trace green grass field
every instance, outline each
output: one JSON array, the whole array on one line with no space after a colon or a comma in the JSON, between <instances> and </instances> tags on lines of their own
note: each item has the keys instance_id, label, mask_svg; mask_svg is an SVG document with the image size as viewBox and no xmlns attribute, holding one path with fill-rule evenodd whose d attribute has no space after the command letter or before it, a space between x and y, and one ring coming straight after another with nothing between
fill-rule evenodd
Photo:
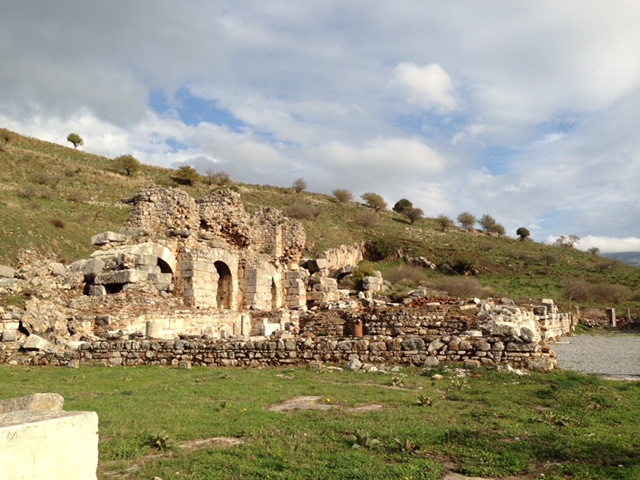
<instances>
[{"instance_id":1,"label":"green grass field","mask_svg":"<svg viewBox=\"0 0 640 480\"><path fill-rule=\"evenodd\" d=\"M0 399L40 392L57 392L65 397L65 410L97 411L100 423L99 478L153 479L156 475L164 480L183 479L438 479L451 469L470 476L560 479L640 479L640 383L607 381L564 371L521 376L483 369L466 378L455 378L453 369L440 368L426 376L414 368L391 374L298 369L148 368L13 368L2 366L0 370ZM330 410L277 412L267 408L301 395L316 395L322 404L336 406ZM243 442L238 445L210 445L199 448L193 441L225 436ZM375 404L382 406L377 411L359 411L352 408ZM441 373L444 378L433 381L430 374ZM163 448L149 446L150 440Z\"/></svg>"}]
</instances>

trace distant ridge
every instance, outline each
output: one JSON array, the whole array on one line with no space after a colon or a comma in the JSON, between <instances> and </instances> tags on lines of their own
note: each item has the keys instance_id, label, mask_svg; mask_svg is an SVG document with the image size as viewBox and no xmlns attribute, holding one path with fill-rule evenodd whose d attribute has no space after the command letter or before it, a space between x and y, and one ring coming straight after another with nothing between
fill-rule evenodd
<instances>
[{"instance_id":1,"label":"distant ridge","mask_svg":"<svg viewBox=\"0 0 640 480\"><path fill-rule=\"evenodd\" d=\"M615 253L611 253L599 254L604 258L615 259L632 266L640 268L640 252L619 252Z\"/></svg>"}]
</instances>

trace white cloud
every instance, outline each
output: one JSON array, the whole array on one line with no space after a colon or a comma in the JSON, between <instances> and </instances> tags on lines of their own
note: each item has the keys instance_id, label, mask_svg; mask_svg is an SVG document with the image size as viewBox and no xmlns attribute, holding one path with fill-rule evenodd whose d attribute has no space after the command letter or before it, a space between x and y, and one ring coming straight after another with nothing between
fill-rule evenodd
<instances>
[{"instance_id":1,"label":"white cloud","mask_svg":"<svg viewBox=\"0 0 640 480\"><path fill-rule=\"evenodd\" d=\"M587 235L587 236L580 238L580 241L574 247L580 250L587 251L591 248L598 248L603 253L636 252L640 252L640 237L629 237L621 238L602 236L597 236ZM558 237L554 236L549 236L546 243L553 244Z\"/></svg>"},{"instance_id":2,"label":"white cloud","mask_svg":"<svg viewBox=\"0 0 640 480\"><path fill-rule=\"evenodd\" d=\"M421 67L411 62L402 62L395 69L392 84L397 84L406 88L408 93L408 101L412 103L428 109L433 108L443 112L447 112L456 109L458 104L454 94L454 88L452 79L439 64L433 63Z\"/></svg>"}]
</instances>

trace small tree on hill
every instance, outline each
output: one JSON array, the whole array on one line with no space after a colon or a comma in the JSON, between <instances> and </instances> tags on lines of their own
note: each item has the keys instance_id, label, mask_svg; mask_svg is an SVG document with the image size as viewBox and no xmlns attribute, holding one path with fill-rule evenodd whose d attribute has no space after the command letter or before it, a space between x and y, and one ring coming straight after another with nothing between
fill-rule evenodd
<instances>
[{"instance_id":1,"label":"small tree on hill","mask_svg":"<svg viewBox=\"0 0 640 480\"><path fill-rule=\"evenodd\" d=\"M175 178L178 182L187 185L193 185L200 180L200 176L194 168L190 166L182 166L178 168Z\"/></svg>"},{"instance_id":2,"label":"small tree on hill","mask_svg":"<svg viewBox=\"0 0 640 480\"><path fill-rule=\"evenodd\" d=\"M556 246L566 248L574 248L575 244L580 242L580 237L576 235L570 235L568 236L562 235L556 239L553 245Z\"/></svg>"},{"instance_id":3,"label":"small tree on hill","mask_svg":"<svg viewBox=\"0 0 640 480\"><path fill-rule=\"evenodd\" d=\"M76 149L78 148L76 147L83 145L84 143L83 139L77 134L75 133L70 133L67 137L67 141L68 141L73 144Z\"/></svg>"},{"instance_id":4,"label":"small tree on hill","mask_svg":"<svg viewBox=\"0 0 640 480\"><path fill-rule=\"evenodd\" d=\"M592 247L588 249L588 252L595 256L596 256L600 253L600 249L597 247Z\"/></svg>"},{"instance_id":5,"label":"small tree on hill","mask_svg":"<svg viewBox=\"0 0 640 480\"><path fill-rule=\"evenodd\" d=\"M394 212L401 213L408 209L413 208L413 206L412 202L407 199L404 198L395 203L392 209Z\"/></svg>"},{"instance_id":6,"label":"small tree on hill","mask_svg":"<svg viewBox=\"0 0 640 480\"><path fill-rule=\"evenodd\" d=\"M141 165L139 161L131 155L123 155L114 159L114 167L118 172L123 174L127 176L132 176L140 170Z\"/></svg>"},{"instance_id":7,"label":"small tree on hill","mask_svg":"<svg viewBox=\"0 0 640 480\"><path fill-rule=\"evenodd\" d=\"M7 145L12 139L12 135L10 131L5 129L0 129L0 141L2 141L4 145Z\"/></svg>"},{"instance_id":8,"label":"small tree on hill","mask_svg":"<svg viewBox=\"0 0 640 480\"><path fill-rule=\"evenodd\" d=\"M446 215L442 214L441 214L436 218L436 222L443 232L447 229L453 227L454 223L452 219Z\"/></svg>"},{"instance_id":9,"label":"small tree on hill","mask_svg":"<svg viewBox=\"0 0 640 480\"><path fill-rule=\"evenodd\" d=\"M493 233L501 236L506 233L505 228L494 219L494 218L487 214L484 214L481 218L479 222L483 229L488 233Z\"/></svg>"},{"instance_id":10,"label":"small tree on hill","mask_svg":"<svg viewBox=\"0 0 640 480\"><path fill-rule=\"evenodd\" d=\"M361 199L364 201L366 205L372 208L376 211L383 211L387 208L387 204L381 196L375 193L368 192L361 195Z\"/></svg>"},{"instance_id":11,"label":"small tree on hill","mask_svg":"<svg viewBox=\"0 0 640 480\"><path fill-rule=\"evenodd\" d=\"M340 203L345 203L351 201L353 197L352 193L348 190L344 189L334 189L332 193L335 199Z\"/></svg>"},{"instance_id":12,"label":"small tree on hill","mask_svg":"<svg viewBox=\"0 0 640 480\"><path fill-rule=\"evenodd\" d=\"M519 237L519 241L524 241L528 238L530 237L530 232L527 228L523 227L519 227L516 232L516 233Z\"/></svg>"},{"instance_id":13,"label":"small tree on hill","mask_svg":"<svg viewBox=\"0 0 640 480\"><path fill-rule=\"evenodd\" d=\"M307 189L307 183L303 178L299 178L294 181L292 185L292 189L297 193L301 193Z\"/></svg>"},{"instance_id":14,"label":"small tree on hill","mask_svg":"<svg viewBox=\"0 0 640 480\"><path fill-rule=\"evenodd\" d=\"M232 183L230 175L226 171L215 172L209 168L206 172L206 178L209 185L213 185L222 186Z\"/></svg>"},{"instance_id":15,"label":"small tree on hill","mask_svg":"<svg viewBox=\"0 0 640 480\"><path fill-rule=\"evenodd\" d=\"M403 210L402 214L409 220L410 224L414 224L417 221L421 220L424 216L424 212L419 208L412 207L407 209Z\"/></svg>"},{"instance_id":16,"label":"small tree on hill","mask_svg":"<svg viewBox=\"0 0 640 480\"><path fill-rule=\"evenodd\" d=\"M457 220L461 227L466 230L471 230L474 226L476 224L477 220L475 216L468 212L464 212L458 215Z\"/></svg>"}]
</instances>

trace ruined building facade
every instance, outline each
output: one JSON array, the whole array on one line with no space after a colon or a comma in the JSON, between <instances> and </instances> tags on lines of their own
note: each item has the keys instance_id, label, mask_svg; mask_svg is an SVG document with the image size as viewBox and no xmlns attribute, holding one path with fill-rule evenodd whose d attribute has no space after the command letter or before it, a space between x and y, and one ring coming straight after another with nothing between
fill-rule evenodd
<instances>
[{"instance_id":1,"label":"ruined building facade","mask_svg":"<svg viewBox=\"0 0 640 480\"><path fill-rule=\"evenodd\" d=\"M107 232L93 237L93 243L101 246L83 268L88 283L87 292L91 295L104 295L121 290L124 285L149 280L160 290L171 291L174 295L182 298L185 306L197 308L213 308L223 310L253 310L272 311L283 307L296 308L306 305L305 283L300 281L299 262L306 238L302 225L285 217L279 210L264 208L250 215L245 209L237 192L230 190L215 190L203 199L195 200L180 189L151 186L125 201L131 205L131 214L126 228L120 233Z\"/></svg>"}]
</instances>

